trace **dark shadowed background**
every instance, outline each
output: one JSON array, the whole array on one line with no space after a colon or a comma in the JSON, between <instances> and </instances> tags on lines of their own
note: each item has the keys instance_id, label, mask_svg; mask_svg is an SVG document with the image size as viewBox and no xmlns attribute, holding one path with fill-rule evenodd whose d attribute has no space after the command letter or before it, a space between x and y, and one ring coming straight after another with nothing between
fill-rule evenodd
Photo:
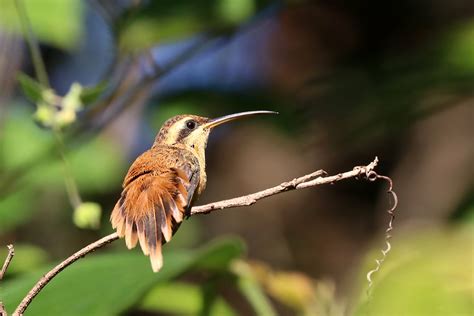
<instances>
[{"instance_id":1,"label":"dark shadowed background","mask_svg":"<svg viewBox=\"0 0 474 316\"><path fill-rule=\"evenodd\" d=\"M473 192L474 78L474 4L471 0L443 1L402 0L393 3L384 1L289 1L252 0L136 1L23 0L53 91L24 77L20 86L18 79L21 72L37 80L33 59L22 33L14 0L0 0L0 257L3 262L7 244L14 243L17 253L0 288L0 298L10 313L39 276L68 255L112 231L108 218L121 190L121 182L132 160L149 147L162 123L173 115L186 113L212 117L247 110L275 110L279 116L261 116L236 122L213 131L207 149L208 186L199 203L206 203L257 191L322 168L333 175L380 158L379 173L392 177L399 199L391 251L380 271L375 274L371 300L367 302L365 276L380 255L388 221L386 183L353 179L335 184L281 194L246 207L189 218L165 249L165 270L153 275L147 260L138 250L128 251L121 240L67 269L41 292L28 311L28 315L402 315L474 315L474 196ZM74 203L66 190L77 185L82 203ZM54 124L61 124L62 145L55 141Z\"/></svg>"}]
</instances>

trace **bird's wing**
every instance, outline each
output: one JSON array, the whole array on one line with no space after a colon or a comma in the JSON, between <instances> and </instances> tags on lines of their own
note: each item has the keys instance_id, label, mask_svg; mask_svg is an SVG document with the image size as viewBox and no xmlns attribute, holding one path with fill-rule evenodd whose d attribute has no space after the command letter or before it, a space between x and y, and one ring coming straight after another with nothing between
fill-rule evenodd
<instances>
[{"instance_id":1,"label":"bird's wing","mask_svg":"<svg viewBox=\"0 0 474 316\"><path fill-rule=\"evenodd\" d=\"M161 251L161 245L171 239L172 235L184 218L186 210L190 208L188 197L193 195L196 185L189 181L195 178L195 172L190 164L181 163L179 167L165 159L156 159L157 152L146 151L131 166L124 181L121 197L115 206L111 216L112 227L117 230L118 235L125 238L126 245L129 249L133 248L139 243L145 255L150 255L153 271L157 272L161 267L163 262Z\"/></svg>"}]
</instances>

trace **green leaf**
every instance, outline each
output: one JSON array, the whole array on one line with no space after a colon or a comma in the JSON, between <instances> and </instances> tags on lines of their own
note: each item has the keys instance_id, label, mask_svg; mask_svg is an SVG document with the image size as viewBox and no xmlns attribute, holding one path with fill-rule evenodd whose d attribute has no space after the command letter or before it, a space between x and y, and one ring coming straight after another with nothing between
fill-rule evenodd
<instances>
[{"instance_id":1,"label":"green leaf","mask_svg":"<svg viewBox=\"0 0 474 316\"><path fill-rule=\"evenodd\" d=\"M153 312L171 313L181 315L198 315L204 306L202 289L200 287L182 282L170 282L155 286L145 297L140 305L140 309ZM222 297L217 297L209 311L208 316L232 316L237 314L232 309L225 301Z\"/></svg>"},{"instance_id":2,"label":"green leaf","mask_svg":"<svg viewBox=\"0 0 474 316\"><path fill-rule=\"evenodd\" d=\"M42 292L37 296L28 309L28 315L65 315L72 316L79 315L102 316L119 314L137 303L145 292L154 285L164 282L169 282L191 269L206 256L213 256L229 247L233 247L236 241L229 240L216 243L197 251L165 251L164 258L165 262L162 270L158 273L153 273L150 266L149 259L139 251L121 252L91 256L80 260L62 272L46 286ZM12 311L29 290L47 269L41 269L23 276L4 282L1 300L5 303L8 311Z\"/></svg>"},{"instance_id":3,"label":"green leaf","mask_svg":"<svg viewBox=\"0 0 474 316\"><path fill-rule=\"evenodd\" d=\"M271 304L269 300L263 291L260 285L254 276L251 270L246 263L242 262L237 262L233 265L232 269L237 277L237 285L239 289L244 296L249 302L252 306L256 314L260 316L270 316L277 315Z\"/></svg>"},{"instance_id":4,"label":"green leaf","mask_svg":"<svg viewBox=\"0 0 474 316\"><path fill-rule=\"evenodd\" d=\"M149 47L158 43L168 41L172 41L185 38L201 32L209 32L213 34L222 33L227 33L250 18L261 8L271 2L267 0L196 0L192 1L180 0L163 0L161 1L151 1L139 10L135 11L133 17L121 22L122 27L120 31L120 42L122 47L127 50L134 50Z\"/></svg>"},{"instance_id":5,"label":"green leaf","mask_svg":"<svg viewBox=\"0 0 474 316\"><path fill-rule=\"evenodd\" d=\"M214 270L227 270L232 262L236 259L242 256L245 251L245 246L243 242L239 239L218 239L213 241L210 246L214 247L220 251L215 251L205 256L203 256L195 262L195 268L199 269Z\"/></svg>"},{"instance_id":6,"label":"green leaf","mask_svg":"<svg viewBox=\"0 0 474 316\"><path fill-rule=\"evenodd\" d=\"M471 21L456 27L452 30L446 38L445 42L443 43L446 51L445 56L446 60L460 71L471 73L474 71L474 63L473 59L474 51L474 22Z\"/></svg>"},{"instance_id":7,"label":"green leaf","mask_svg":"<svg viewBox=\"0 0 474 316\"><path fill-rule=\"evenodd\" d=\"M0 198L0 232L3 233L16 227L17 226L26 222L31 218L34 213L33 206L35 202L35 196L32 191L19 190L13 193L8 194L8 196Z\"/></svg>"},{"instance_id":8,"label":"green leaf","mask_svg":"<svg viewBox=\"0 0 474 316\"><path fill-rule=\"evenodd\" d=\"M67 155L75 179L80 188L81 192L108 192L112 186L120 187L121 179L124 172L123 168L126 167L126 162L120 149L117 145L112 143L106 138L98 137L98 138L81 146L81 147Z\"/></svg>"},{"instance_id":9,"label":"green leaf","mask_svg":"<svg viewBox=\"0 0 474 316\"><path fill-rule=\"evenodd\" d=\"M130 306L140 298L141 294L149 288L153 283L165 280L169 280L183 272L189 265L192 257L183 253L168 254L167 259L168 265L158 274L153 273L145 256L136 253L117 253L90 257L79 261L58 275L33 302L28 309L28 315L111 315L116 314ZM40 277L42 273L37 272L4 284L3 299L6 304L7 309L11 311L14 307Z\"/></svg>"},{"instance_id":10,"label":"green leaf","mask_svg":"<svg viewBox=\"0 0 474 316\"><path fill-rule=\"evenodd\" d=\"M85 105L87 105L92 103L98 100L98 99L104 92L107 88L108 87L108 83L107 81L103 81L94 86L88 87L83 87L80 96L79 95L81 102Z\"/></svg>"},{"instance_id":11,"label":"green leaf","mask_svg":"<svg viewBox=\"0 0 474 316\"><path fill-rule=\"evenodd\" d=\"M25 6L29 20L30 20L34 34L41 42L45 42L60 48L71 50L76 46L82 35L84 26L84 2L79 0L70 0L66 1L62 0L22 0ZM1 28L18 34L22 34L22 29L19 20L15 4L15 0L0 0L0 24Z\"/></svg>"},{"instance_id":12,"label":"green leaf","mask_svg":"<svg viewBox=\"0 0 474 316\"><path fill-rule=\"evenodd\" d=\"M40 83L34 79L23 73L19 73L18 78L21 88L23 92L29 100L35 103L39 103L42 99L43 91L47 90L47 87L45 87Z\"/></svg>"},{"instance_id":13,"label":"green leaf","mask_svg":"<svg viewBox=\"0 0 474 316\"><path fill-rule=\"evenodd\" d=\"M236 24L241 22L245 20L254 14L256 4L254 0L219 0L216 4L216 9L217 15L221 20L225 21L230 24Z\"/></svg>"},{"instance_id":14,"label":"green leaf","mask_svg":"<svg viewBox=\"0 0 474 316\"><path fill-rule=\"evenodd\" d=\"M180 283L172 283L174 284L159 285L154 288L145 298L141 306L144 310L149 310L167 312L173 312L180 315L184 314L195 315L206 307L207 315L236 315L221 297L217 297L211 302L206 301L201 289L191 285ZM227 239L215 240L209 244L207 249L198 256L192 265L192 270L203 270L224 271L228 270L232 262L243 255L245 249L244 245L240 239Z\"/></svg>"},{"instance_id":15,"label":"green leaf","mask_svg":"<svg viewBox=\"0 0 474 316\"><path fill-rule=\"evenodd\" d=\"M7 276L13 274L21 273L25 273L45 265L48 259L48 255L45 250L39 247L34 245L28 244L15 243L14 246L15 254L14 258L7 271ZM8 253L8 249L2 243L0 251L0 261L1 263Z\"/></svg>"},{"instance_id":16,"label":"green leaf","mask_svg":"<svg viewBox=\"0 0 474 316\"><path fill-rule=\"evenodd\" d=\"M353 315L429 315L433 316L456 315L462 316L472 315L474 293L472 267L472 246L474 242L473 225L467 225L452 226L448 230L426 231L419 229L415 233L399 235L392 242L392 249L381 268L378 272L372 275L374 282L371 292L371 299L367 303L366 288L361 289L361 303ZM360 277L362 285L367 286L365 278L366 273L374 267L374 258L380 257L378 249L368 255L370 259L369 266L365 267Z\"/></svg>"},{"instance_id":17,"label":"green leaf","mask_svg":"<svg viewBox=\"0 0 474 316\"><path fill-rule=\"evenodd\" d=\"M31 164L39 156L43 153L44 148L48 148L53 140L51 133L47 131L39 129L31 120L31 114L20 104L15 104L9 114L9 118L5 123L0 140L2 147L3 162L5 170L15 169L25 165Z\"/></svg>"},{"instance_id":18,"label":"green leaf","mask_svg":"<svg viewBox=\"0 0 474 316\"><path fill-rule=\"evenodd\" d=\"M5 124L0 142L3 164L2 168L6 171L24 167L30 168L27 183L42 189L63 191L64 179L61 163L57 160L53 146L54 142L51 132L39 129L32 121L30 114L16 106L11 112ZM123 156L118 147L103 137L99 137L94 140L72 150L67 155L73 173L82 193L90 193L105 192L115 185L119 188L120 184L120 178L124 171L125 163ZM32 167L37 161L37 157L41 157L49 147L51 152L51 157L44 163L36 167ZM0 228L2 225L2 217L0 217ZM32 200L23 203L33 202Z\"/></svg>"}]
</instances>

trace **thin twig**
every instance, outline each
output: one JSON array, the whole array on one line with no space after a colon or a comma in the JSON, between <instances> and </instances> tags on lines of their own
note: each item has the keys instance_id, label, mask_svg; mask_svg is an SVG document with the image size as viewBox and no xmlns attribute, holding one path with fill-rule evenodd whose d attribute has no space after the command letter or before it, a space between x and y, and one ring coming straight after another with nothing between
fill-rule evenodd
<instances>
[{"instance_id":1,"label":"thin twig","mask_svg":"<svg viewBox=\"0 0 474 316\"><path fill-rule=\"evenodd\" d=\"M8 253L1 270L0 271L0 280L2 280L7 270L9 265L13 258L15 253L13 245L9 244L11 245L7 245L8 251Z\"/></svg>"},{"instance_id":2,"label":"thin twig","mask_svg":"<svg viewBox=\"0 0 474 316\"><path fill-rule=\"evenodd\" d=\"M191 215L204 214L208 213L214 210L246 206L252 205L259 200L273 195L292 190L296 190L310 187L325 184L330 184L345 179L357 177L362 175L366 175L375 168L378 162L378 158L376 157L373 162L366 166L355 167L353 170L335 175L331 176L322 176L326 172L322 170L319 170L312 174L306 175L281 184L255 193L240 197L230 199L208 204L201 206L193 207L191 211ZM317 175L319 176L315 179L312 179Z\"/></svg>"},{"instance_id":3,"label":"thin twig","mask_svg":"<svg viewBox=\"0 0 474 316\"><path fill-rule=\"evenodd\" d=\"M103 247L108 244L119 238L115 232L92 243L78 251L56 266L41 278L23 299L14 312L12 316L18 316L22 315L28 306L37 294L59 273L64 269L79 259L96 250Z\"/></svg>"},{"instance_id":4,"label":"thin twig","mask_svg":"<svg viewBox=\"0 0 474 316\"><path fill-rule=\"evenodd\" d=\"M14 256L14 249L13 245L9 244L11 245L7 245L8 251L8 253L6 257L3 265L1 270L0 271L0 281L2 280ZM0 301L0 316L7 316L7 313L3 304L4 303Z\"/></svg>"},{"instance_id":5,"label":"thin twig","mask_svg":"<svg viewBox=\"0 0 474 316\"><path fill-rule=\"evenodd\" d=\"M371 163L366 166L359 166L350 171L331 176L327 176L325 171L319 170L310 174L280 184L274 187L251 194L235 198L195 207L192 208L191 215L205 214L217 210L240 207L251 205L264 198L284 192L292 190L296 190L324 184L330 184L344 179L355 178L362 176L367 178L377 165L379 159L376 157ZM28 306L38 293L61 271L79 259L96 250L118 239L117 233L113 233L83 248L59 264L41 278L24 298L13 313L14 316L18 316L22 315Z\"/></svg>"}]
</instances>

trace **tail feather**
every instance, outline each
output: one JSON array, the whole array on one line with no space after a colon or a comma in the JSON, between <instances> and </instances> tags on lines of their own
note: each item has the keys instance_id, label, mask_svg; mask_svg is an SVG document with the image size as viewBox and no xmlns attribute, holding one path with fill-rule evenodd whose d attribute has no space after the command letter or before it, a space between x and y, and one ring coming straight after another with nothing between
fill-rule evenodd
<instances>
[{"instance_id":1,"label":"tail feather","mask_svg":"<svg viewBox=\"0 0 474 316\"><path fill-rule=\"evenodd\" d=\"M153 249L150 253L150 259L152 267L153 272L157 272L162 268L163 264L163 260L161 248L161 244L158 244L156 248Z\"/></svg>"},{"instance_id":2,"label":"tail feather","mask_svg":"<svg viewBox=\"0 0 474 316\"><path fill-rule=\"evenodd\" d=\"M159 207L161 211L161 221L156 225L161 228L161 231L166 242L167 242L171 239L173 231L172 228L171 216L169 216L166 212L167 208L166 208L162 198L160 196L159 201Z\"/></svg>"},{"instance_id":3,"label":"tail feather","mask_svg":"<svg viewBox=\"0 0 474 316\"><path fill-rule=\"evenodd\" d=\"M152 268L154 272L159 271L163 264L163 260L161 250L162 244L169 241L184 217L185 202L187 199L187 192L183 185L189 182L186 178L181 178L183 175L176 171L168 174L159 176L151 174L147 174L137 178L133 182L129 183L123 192L121 197L115 206L111 216L112 227L117 231L120 238L124 237L126 245L129 249L133 248L139 243L144 254L150 256Z\"/></svg>"},{"instance_id":4,"label":"tail feather","mask_svg":"<svg viewBox=\"0 0 474 316\"><path fill-rule=\"evenodd\" d=\"M144 222L143 220L139 220L138 224L137 222L138 230L138 235L140 246L144 254L148 256L150 252L149 251L147 240L145 236L145 227Z\"/></svg>"},{"instance_id":5,"label":"tail feather","mask_svg":"<svg viewBox=\"0 0 474 316\"><path fill-rule=\"evenodd\" d=\"M152 212L148 217L145 223L145 237L149 251L150 260L151 262L153 271L156 272L160 269L162 265L161 246L162 242L161 233L158 228L156 221L156 213Z\"/></svg>"}]
</instances>

